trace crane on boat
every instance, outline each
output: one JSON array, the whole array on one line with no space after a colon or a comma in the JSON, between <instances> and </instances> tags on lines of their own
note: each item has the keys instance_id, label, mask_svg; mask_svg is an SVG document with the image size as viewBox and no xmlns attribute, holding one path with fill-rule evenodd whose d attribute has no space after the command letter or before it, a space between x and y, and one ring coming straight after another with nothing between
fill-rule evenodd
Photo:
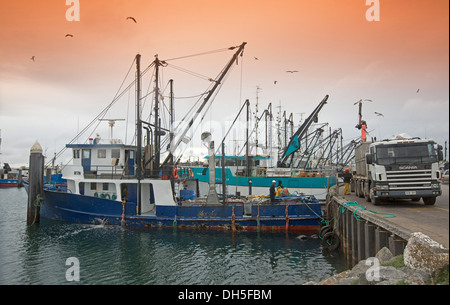
<instances>
[{"instance_id":1,"label":"crane on boat","mask_svg":"<svg viewBox=\"0 0 450 305\"><path fill-rule=\"evenodd\" d=\"M278 167L288 167L287 162L290 157L291 159L291 164L293 155L296 151L300 149L300 141L309 128L313 122L317 122L319 113L323 107L327 102L329 95L326 95L323 99L310 115L303 123L291 138L289 143L286 147L281 158L278 162Z\"/></svg>"}]
</instances>

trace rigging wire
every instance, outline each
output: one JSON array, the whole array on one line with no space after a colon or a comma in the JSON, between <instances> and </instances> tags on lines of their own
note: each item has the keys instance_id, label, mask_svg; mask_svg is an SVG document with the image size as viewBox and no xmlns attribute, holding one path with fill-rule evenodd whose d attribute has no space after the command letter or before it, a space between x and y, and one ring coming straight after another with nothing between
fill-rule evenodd
<instances>
[{"instance_id":1,"label":"rigging wire","mask_svg":"<svg viewBox=\"0 0 450 305\"><path fill-rule=\"evenodd\" d=\"M213 78L201 74L187 69L185 68L180 67L172 64L168 64L167 67L171 67L172 68L193 76L197 77L201 79L207 80L212 82L215 79L211 79Z\"/></svg>"},{"instance_id":2,"label":"rigging wire","mask_svg":"<svg viewBox=\"0 0 450 305\"><path fill-rule=\"evenodd\" d=\"M182 59L194 57L199 56L212 54L226 51L231 50L232 50L237 47L230 47L228 48L223 48L215 50L198 53L184 56L174 58L163 60L165 62L169 61Z\"/></svg>"},{"instance_id":3,"label":"rigging wire","mask_svg":"<svg viewBox=\"0 0 450 305\"><path fill-rule=\"evenodd\" d=\"M109 109L115 104L132 85L133 84L130 85L120 93L119 93L127 78L134 64L136 59L134 58L117 92L115 96L109 105L101 111L99 115L98 115L81 131L68 143L72 144L80 138L82 134L88 130L99 118L103 118L106 114ZM55 160L63 154L67 148L65 145L54 157L47 162L46 166L49 166L52 162L53 158ZM88 138L92 135L93 131Z\"/></svg>"},{"instance_id":4,"label":"rigging wire","mask_svg":"<svg viewBox=\"0 0 450 305\"><path fill-rule=\"evenodd\" d=\"M123 85L128 77L133 66L135 64L136 58L134 58L122 82L113 99L108 106L103 109L96 117L73 138L68 144L72 144L77 141L88 130L98 121L96 126L86 139L85 142L90 138L100 124L99 119L103 119L114 104L128 91L127 123L128 121L129 111L130 89L137 83L135 78L126 88L122 90ZM201 74L172 64L168 65L167 61L175 60L199 56L217 53L235 49L236 47L230 47L185 56L168 59L160 61L165 67L169 66L180 71L202 79L210 81L211 83L207 90L200 94L188 97L173 97L176 99L185 99L198 97L198 99L192 108L188 112L180 122L177 127L178 128L183 121L190 115L205 95L209 94L216 80ZM211 102L207 107L200 121L201 122L210 109L213 100L214 100L223 84L222 82L212 98ZM146 95L139 100L144 100L143 105L141 108L141 112L142 112L146 102L146 97L156 90L150 91L150 86L153 81L153 74ZM46 165L49 166L53 159L60 157L64 153L67 148L65 147L55 154L55 157L49 161ZM153 60L141 73L141 77L145 74L154 66L155 62ZM167 110L167 107L164 102L164 96L160 93L164 106ZM125 137L127 138L128 122L127 124ZM152 111L150 111L149 120L150 121L152 115ZM153 106L153 100L152 98L151 110ZM135 141L136 137L133 138L132 143ZM199 123L195 129L197 129L200 125Z\"/></svg>"}]
</instances>

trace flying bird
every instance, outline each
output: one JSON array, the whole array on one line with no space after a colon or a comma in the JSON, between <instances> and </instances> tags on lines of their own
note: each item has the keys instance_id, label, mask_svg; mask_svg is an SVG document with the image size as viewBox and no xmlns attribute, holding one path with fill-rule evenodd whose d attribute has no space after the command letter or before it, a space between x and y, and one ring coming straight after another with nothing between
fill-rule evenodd
<instances>
[{"instance_id":1,"label":"flying bird","mask_svg":"<svg viewBox=\"0 0 450 305\"><path fill-rule=\"evenodd\" d=\"M69 33L64 36L66 37L75 37L71 34Z\"/></svg>"},{"instance_id":2,"label":"flying bird","mask_svg":"<svg viewBox=\"0 0 450 305\"><path fill-rule=\"evenodd\" d=\"M259 58L255 57L254 58L255 60L259 60Z\"/></svg>"},{"instance_id":3,"label":"flying bird","mask_svg":"<svg viewBox=\"0 0 450 305\"><path fill-rule=\"evenodd\" d=\"M277 81L275 79L274 84L277 84Z\"/></svg>"},{"instance_id":4,"label":"flying bird","mask_svg":"<svg viewBox=\"0 0 450 305\"><path fill-rule=\"evenodd\" d=\"M374 112L377 116L381 116L384 117L384 115L383 114L378 112Z\"/></svg>"},{"instance_id":5,"label":"flying bird","mask_svg":"<svg viewBox=\"0 0 450 305\"><path fill-rule=\"evenodd\" d=\"M285 72L290 73L295 73L300 71L294 70L288 70Z\"/></svg>"},{"instance_id":6,"label":"flying bird","mask_svg":"<svg viewBox=\"0 0 450 305\"><path fill-rule=\"evenodd\" d=\"M137 23L136 19L133 17L130 16L125 19L127 20L129 19L135 22L136 23Z\"/></svg>"},{"instance_id":7,"label":"flying bird","mask_svg":"<svg viewBox=\"0 0 450 305\"><path fill-rule=\"evenodd\" d=\"M417 89L416 93L419 93L420 88L418 89Z\"/></svg>"},{"instance_id":8,"label":"flying bird","mask_svg":"<svg viewBox=\"0 0 450 305\"><path fill-rule=\"evenodd\" d=\"M33 56L29 59L32 60L34 63L35 59L35 56Z\"/></svg>"}]
</instances>

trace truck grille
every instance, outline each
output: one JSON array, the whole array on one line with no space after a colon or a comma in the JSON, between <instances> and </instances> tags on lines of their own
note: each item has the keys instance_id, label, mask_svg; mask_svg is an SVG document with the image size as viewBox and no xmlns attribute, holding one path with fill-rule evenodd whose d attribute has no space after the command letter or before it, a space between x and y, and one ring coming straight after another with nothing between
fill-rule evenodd
<instances>
[{"instance_id":1,"label":"truck grille","mask_svg":"<svg viewBox=\"0 0 450 305\"><path fill-rule=\"evenodd\" d=\"M396 171L387 171L386 174L388 183L391 190L397 190L430 189L431 187L432 173L430 169L425 169L423 170Z\"/></svg>"}]
</instances>

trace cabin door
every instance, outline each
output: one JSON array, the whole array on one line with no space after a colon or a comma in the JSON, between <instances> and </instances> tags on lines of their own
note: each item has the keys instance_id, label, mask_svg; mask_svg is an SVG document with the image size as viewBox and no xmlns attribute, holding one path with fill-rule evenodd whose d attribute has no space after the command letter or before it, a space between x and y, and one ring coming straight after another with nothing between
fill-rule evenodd
<instances>
[{"instance_id":1,"label":"cabin door","mask_svg":"<svg viewBox=\"0 0 450 305\"><path fill-rule=\"evenodd\" d=\"M82 149L82 165L84 172L86 172L91 170L91 150L89 149Z\"/></svg>"},{"instance_id":2,"label":"cabin door","mask_svg":"<svg viewBox=\"0 0 450 305\"><path fill-rule=\"evenodd\" d=\"M134 175L135 171L135 151L133 150L125 150L125 158L126 166L128 170L128 175Z\"/></svg>"}]
</instances>

